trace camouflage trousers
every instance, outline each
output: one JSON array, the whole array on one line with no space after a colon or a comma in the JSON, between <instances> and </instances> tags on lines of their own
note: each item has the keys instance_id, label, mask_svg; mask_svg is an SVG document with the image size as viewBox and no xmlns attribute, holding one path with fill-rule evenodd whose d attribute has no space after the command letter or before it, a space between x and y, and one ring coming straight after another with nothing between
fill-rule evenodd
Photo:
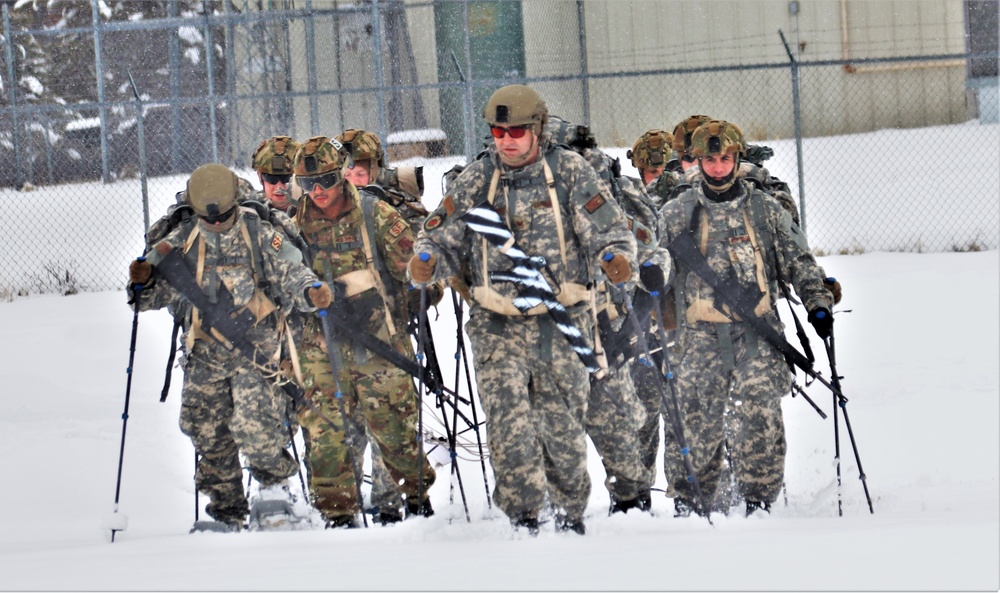
<instances>
[{"instance_id":1,"label":"camouflage trousers","mask_svg":"<svg viewBox=\"0 0 1000 593\"><path fill-rule=\"evenodd\" d=\"M326 419L307 408L299 414L299 421L305 433L307 446L306 460L314 506L328 519L356 514L360 510L357 505L353 445L364 449L361 439L366 430L377 448L392 485L398 484L398 492L412 500L418 500L420 453L417 437L418 404L416 391L410 375L381 358L365 351L361 352L346 343L340 347L339 382L348 418L363 418L363 424L351 423L345 426L335 395L336 389L325 343L307 339L299 353L308 395ZM435 478L435 472L426 458L423 462L424 499ZM413 356L408 343L402 343L403 336L395 346L409 356ZM346 442L349 435L354 437L353 442Z\"/></svg>"},{"instance_id":2,"label":"camouflage trousers","mask_svg":"<svg viewBox=\"0 0 1000 593\"><path fill-rule=\"evenodd\" d=\"M631 500L651 486L655 475L640 463L639 445L640 427L645 424L646 412L638 398L629 367L634 363L628 363L620 369L609 369L609 376L593 384L590 391L586 419L586 431L600 456L606 472L605 486L613 498L624 501Z\"/></svg>"},{"instance_id":3,"label":"camouflage trousers","mask_svg":"<svg viewBox=\"0 0 1000 593\"><path fill-rule=\"evenodd\" d=\"M660 372L656 365L650 366L633 362L631 369L633 381L637 397L645 411L645 419L637 430L637 443L640 463L646 472L649 480L647 487L652 487L656 478L656 460L660 443L660 420L663 406L662 397L656 385L654 374Z\"/></svg>"},{"instance_id":4,"label":"camouflage trousers","mask_svg":"<svg viewBox=\"0 0 1000 593\"><path fill-rule=\"evenodd\" d=\"M511 519L538 516L548 502L572 520L582 519L592 486L587 470L585 421L589 388L588 372L548 315L517 318L491 313L483 309L474 309L466 326L472 348L479 397L485 413L488 445L495 477L494 502ZM588 336L592 323L587 314L575 314L574 323Z\"/></svg>"},{"instance_id":5,"label":"camouflage trousers","mask_svg":"<svg viewBox=\"0 0 1000 593\"><path fill-rule=\"evenodd\" d=\"M683 335L677 370L677 390L685 434L691 452L690 457L701 487L708 500L714 501L727 471L727 439L732 465L731 470L740 494L747 500L773 502L778 498L783 480L786 445L780 398L790 389L791 374L782 356L743 324L709 323L699 322L687 328ZM679 495L692 501L697 500L692 487L685 479L686 474L669 413L665 432L665 461L668 476ZM731 343L733 357L730 361L719 341L723 344Z\"/></svg>"},{"instance_id":6,"label":"camouflage trousers","mask_svg":"<svg viewBox=\"0 0 1000 593\"><path fill-rule=\"evenodd\" d=\"M371 485L370 502L372 506L381 510L388 509L398 511L402 508L403 502L401 493L386 467L376 441L368 429L360 407L355 407L354 414L354 424L359 428L357 437L352 444L352 453L358 461L364 459L366 450L370 450L371 460Z\"/></svg>"},{"instance_id":7,"label":"camouflage trousers","mask_svg":"<svg viewBox=\"0 0 1000 593\"><path fill-rule=\"evenodd\" d=\"M298 470L298 465L287 449L290 437L287 421L288 398L242 359L219 355L202 342L197 342L185 361L181 411L179 423L183 433L190 437L200 457L195 483L199 490L208 494L211 500L206 509L208 514L218 521L242 521L248 510L242 483L242 472L239 453L243 453L248 460L251 474L263 485L271 485L294 475Z\"/></svg>"}]
</instances>

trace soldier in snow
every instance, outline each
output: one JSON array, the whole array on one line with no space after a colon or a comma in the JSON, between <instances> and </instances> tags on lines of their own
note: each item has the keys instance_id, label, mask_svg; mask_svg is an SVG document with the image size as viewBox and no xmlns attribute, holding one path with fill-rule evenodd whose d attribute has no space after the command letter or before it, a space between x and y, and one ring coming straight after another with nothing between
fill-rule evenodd
<instances>
[{"instance_id":1,"label":"soldier in snow","mask_svg":"<svg viewBox=\"0 0 1000 593\"><path fill-rule=\"evenodd\" d=\"M591 488L587 471L585 422L589 390L587 369L542 304L524 314L513 304L520 288L514 283L493 281L490 274L510 270L512 261L466 224L460 216L485 200L493 206L525 254L545 258L544 272L577 329L593 344L594 317L592 288L601 274L617 285L631 281L636 271L636 243L615 200L604 191L593 169L580 155L550 142L543 130L547 115L546 104L535 90L521 84L499 88L490 98L483 112L494 140L486 156L470 164L449 186L448 194L422 226L408 271L413 283L423 285L467 271L473 303L465 329L471 338L479 396L486 414L488 441L496 482L493 499L515 526L535 535L547 502L554 508L556 530L586 533L583 517Z\"/></svg>"}]
</instances>

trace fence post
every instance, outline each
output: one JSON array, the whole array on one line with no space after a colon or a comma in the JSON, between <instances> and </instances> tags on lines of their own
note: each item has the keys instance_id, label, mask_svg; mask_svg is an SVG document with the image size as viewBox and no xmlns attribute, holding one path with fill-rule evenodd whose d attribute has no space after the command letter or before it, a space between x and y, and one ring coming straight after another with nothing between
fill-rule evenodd
<instances>
[{"instance_id":1,"label":"fence post","mask_svg":"<svg viewBox=\"0 0 1000 593\"><path fill-rule=\"evenodd\" d=\"M212 154L212 162L219 162L218 153L218 134L216 116L216 108L214 94L214 39L212 23L209 17L210 6L207 3L203 8L205 19L205 44L209 111Z\"/></svg>"},{"instance_id":2,"label":"fence post","mask_svg":"<svg viewBox=\"0 0 1000 593\"><path fill-rule=\"evenodd\" d=\"M144 108L137 87L131 74L130 70L126 69L127 76L132 89L135 102L137 122L137 138L139 153L139 170L140 176L143 211L144 231L149 229L148 173L144 126Z\"/></svg>"},{"instance_id":3,"label":"fence post","mask_svg":"<svg viewBox=\"0 0 1000 593\"><path fill-rule=\"evenodd\" d=\"M180 147L181 143L180 132L180 108L178 103L180 96L180 78L179 73L180 63L179 30L175 28L171 30L168 40L168 61L170 69L171 109L171 170L175 173L180 172ZM179 17L178 0L168 0L168 18L175 18Z\"/></svg>"},{"instance_id":4,"label":"fence post","mask_svg":"<svg viewBox=\"0 0 1000 593\"><path fill-rule=\"evenodd\" d=\"M107 123L103 67L102 44L102 25L98 5L98 0L91 0L92 22L94 29L95 69L98 99L98 110L100 126L101 159L102 167L102 183L109 183L110 175L108 161L108 152Z\"/></svg>"},{"instance_id":5,"label":"fence post","mask_svg":"<svg viewBox=\"0 0 1000 593\"><path fill-rule=\"evenodd\" d=\"M25 183L22 165L20 139L20 133L18 119L18 112L16 103L17 95L16 71L13 50L14 42L11 32L10 12L9 5L5 2L2 7L4 35L6 50L9 100L11 109L13 151L14 156L16 177L15 182L19 190Z\"/></svg>"},{"instance_id":6,"label":"fence post","mask_svg":"<svg viewBox=\"0 0 1000 593\"><path fill-rule=\"evenodd\" d=\"M307 80L310 110L310 132L311 136L316 136L320 134L319 129L319 119L318 98L316 92L318 85L316 66L315 35L314 15L312 5L312 0L306 0L306 9L307 13L305 27L306 34Z\"/></svg>"},{"instance_id":7,"label":"fence post","mask_svg":"<svg viewBox=\"0 0 1000 593\"><path fill-rule=\"evenodd\" d=\"M584 0L577 0L577 8L579 32L580 65L582 80L582 114L583 124L589 126L590 122L589 74L585 20L585 9Z\"/></svg>"},{"instance_id":8,"label":"fence post","mask_svg":"<svg viewBox=\"0 0 1000 593\"><path fill-rule=\"evenodd\" d=\"M468 4L468 0L462 0L462 16L464 28L464 55L466 64L463 99L464 105L464 113L466 117L465 150L466 162L471 163L476 156L475 143L475 118L473 100L473 77L471 51L471 37Z\"/></svg>"},{"instance_id":9,"label":"fence post","mask_svg":"<svg viewBox=\"0 0 1000 593\"><path fill-rule=\"evenodd\" d=\"M378 118L377 127L379 137L387 144L387 121L383 67L382 52L380 0L372 0L372 16L374 51L375 73L376 77L377 97L377 114Z\"/></svg>"},{"instance_id":10,"label":"fence post","mask_svg":"<svg viewBox=\"0 0 1000 593\"><path fill-rule=\"evenodd\" d=\"M226 43L225 47L226 63L226 118L228 133L227 144L229 164L236 162L236 156L239 144L237 119L238 109L235 92L235 71L237 67L235 62L234 37L234 26L232 18L231 1L225 0L223 4L226 21Z\"/></svg>"},{"instance_id":11,"label":"fence post","mask_svg":"<svg viewBox=\"0 0 1000 593\"><path fill-rule=\"evenodd\" d=\"M799 64L791 52L783 31L779 28L778 33L789 57L792 82L793 104L794 122L796 142L797 166L800 209L800 226L803 232L807 232L806 223L806 201L804 187L803 142L801 122L800 89Z\"/></svg>"}]
</instances>

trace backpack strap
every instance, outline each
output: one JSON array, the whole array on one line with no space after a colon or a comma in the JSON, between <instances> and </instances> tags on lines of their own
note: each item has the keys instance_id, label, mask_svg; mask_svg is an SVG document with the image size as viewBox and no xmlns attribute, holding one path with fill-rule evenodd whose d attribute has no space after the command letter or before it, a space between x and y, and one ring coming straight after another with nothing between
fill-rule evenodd
<instances>
[{"instance_id":1,"label":"backpack strap","mask_svg":"<svg viewBox=\"0 0 1000 593\"><path fill-rule=\"evenodd\" d=\"M395 336L396 330L391 313L386 286L392 285L387 270L377 246L373 244L372 238L376 236L374 209L379 201L377 197L367 194L362 194L352 186L352 190L361 203L364 222L361 226L361 231L367 265L372 272L376 285L376 289L382 301L385 312L387 325L390 337Z\"/></svg>"}]
</instances>

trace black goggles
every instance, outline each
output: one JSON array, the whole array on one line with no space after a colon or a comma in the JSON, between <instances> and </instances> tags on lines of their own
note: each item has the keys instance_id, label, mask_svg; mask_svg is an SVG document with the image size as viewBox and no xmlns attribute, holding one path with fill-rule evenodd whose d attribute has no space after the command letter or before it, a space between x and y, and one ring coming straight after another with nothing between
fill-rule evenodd
<instances>
[{"instance_id":1,"label":"black goggles","mask_svg":"<svg viewBox=\"0 0 1000 593\"><path fill-rule=\"evenodd\" d=\"M314 176L299 176L297 180L299 184L306 193L311 192L318 186L324 189L330 189L340 182L341 178L339 172L329 172L325 174Z\"/></svg>"},{"instance_id":2,"label":"black goggles","mask_svg":"<svg viewBox=\"0 0 1000 593\"><path fill-rule=\"evenodd\" d=\"M209 224L216 224L226 222L235 214L237 207L235 206L223 213L211 212L205 215L199 215L200 218Z\"/></svg>"},{"instance_id":3,"label":"black goggles","mask_svg":"<svg viewBox=\"0 0 1000 593\"><path fill-rule=\"evenodd\" d=\"M696 159L694 156L690 155L685 155L681 157L682 161L689 163L693 163Z\"/></svg>"},{"instance_id":4,"label":"black goggles","mask_svg":"<svg viewBox=\"0 0 1000 593\"><path fill-rule=\"evenodd\" d=\"M290 182L292 175L278 175L263 173L261 175L264 181L268 183L273 185L284 184L286 185Z\"/></svg>"}]
</instances>

